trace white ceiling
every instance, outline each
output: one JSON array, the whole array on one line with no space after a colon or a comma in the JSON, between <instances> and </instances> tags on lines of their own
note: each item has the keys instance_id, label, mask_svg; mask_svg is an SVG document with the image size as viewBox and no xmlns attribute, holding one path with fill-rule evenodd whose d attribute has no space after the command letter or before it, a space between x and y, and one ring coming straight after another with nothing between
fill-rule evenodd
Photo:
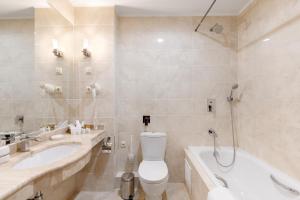
<instances>
[{"instance_id":1,"label":"white ceiling","mask_svg":"<svg viewBox=\"0 0 300 200\"><path fill-rule=\"evenodd\" d=\"M118 14L122 16L202 16L211 4L213 0L70 0L74 6L109 6L116 5ZM33 7L43 7L47 6L46 0L0 0L0 18L22 18L26 17L28 18L33 16ZM209 15L237 15L253 1L251 0L218 0Z\"/></svg>"}]
</instances>

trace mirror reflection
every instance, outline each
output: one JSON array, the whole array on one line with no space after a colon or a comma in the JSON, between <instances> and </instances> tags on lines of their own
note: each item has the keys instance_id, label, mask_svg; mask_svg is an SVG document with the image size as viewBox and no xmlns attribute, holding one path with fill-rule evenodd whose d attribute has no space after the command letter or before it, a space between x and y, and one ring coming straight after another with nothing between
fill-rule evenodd
<instances>
[{"instance_id":1,"label":"mirror reflection","mask_svg":"<svg viewBox=\"0 0 300 200\"><path fill-rule=\"evenodd\" d=\"M9 144L33 137L43 131L56 128L68 119L68 107L65 99L71 95L72 91L68 91L68 85L72 81L71 77L72 67L72 48L68 48L72 42L71 32L73 31L72 26L59 12L45 3L36 5L36 1L31 7L26 1L25 5L20 4L19 7L13 9L8 6L4 7L0 13L0 44L1 48L0 59L0 133L1 145Z\"/></svg>"}]
</instances>

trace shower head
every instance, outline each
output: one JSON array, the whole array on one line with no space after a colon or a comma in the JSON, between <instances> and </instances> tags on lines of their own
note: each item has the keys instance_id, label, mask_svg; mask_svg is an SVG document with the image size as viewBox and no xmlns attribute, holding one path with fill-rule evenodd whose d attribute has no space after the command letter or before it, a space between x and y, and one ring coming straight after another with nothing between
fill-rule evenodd
<instances>
[{"instance_id":1,"label":"shower head","mask_svg":"<svg viewBox=\"0 0 300 200\"><path fill-rule=\"evenodd\" d=\"M224 28L223 26L217 23L211 28L210 27L210 31L216 33L217 34L221 34L223 32Z\"/></svg>"},{"instance_id":2,"label":"shower head","mask_svg":"<svg viewBox=\"0 0 300 200\"><path fill-rule=\"evenodd\" d=\"M227 97L228 102L233 102L234 98L233 97L233 90L235 90L240 86L238 84L234 84L231 89L230 95L231 96Z\"/></svg>"}]
</instances>

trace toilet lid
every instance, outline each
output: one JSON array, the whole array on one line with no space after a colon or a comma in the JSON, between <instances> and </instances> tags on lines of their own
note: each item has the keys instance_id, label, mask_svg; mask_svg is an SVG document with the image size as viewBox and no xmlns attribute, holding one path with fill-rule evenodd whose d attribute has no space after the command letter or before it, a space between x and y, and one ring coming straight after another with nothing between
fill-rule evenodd
<instances>
[{"instance_id":1,"label":"toilet lid","mask_svg":"<svg viewBox=\"0 0 300 200\"><path fill-rule=\"evenodd\" d=\"M138 170L139 176L144 182L151 183L158 183L162 182L167 179L168 179L168 169L166 163L163 161L142 161L140 165Z\"/></svg>"}]
</instances>

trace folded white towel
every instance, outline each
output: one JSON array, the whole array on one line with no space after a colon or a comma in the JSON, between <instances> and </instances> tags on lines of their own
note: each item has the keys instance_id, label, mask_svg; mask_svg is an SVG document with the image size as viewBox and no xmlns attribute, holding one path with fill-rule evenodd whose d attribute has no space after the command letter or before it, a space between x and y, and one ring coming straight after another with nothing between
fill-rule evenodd
<instances>
[{"instance_id":1,"label":"folded white towel","mask_svg":"<svg viewBox=\"0 0 300 200\"><path fill-rule=\"evenodd\" d=\"M212 190L208 193L208 199L206 200L235 200L235 199L231 193L227 188L222 187L218 187Z\"/></svg>"},{"instance_id":2,"label":"folded white towel","mask_svg":"<svg viewBox=\"0 0 300 200\"><path fill-rule=\"evenodd\" d=\"M0 157L0 164L2 164L8 162L10 158L10 155L5 155L7 156Z\"/></svg>"},{"instance_id":3,"label":"folded white towel","mask_svg":"<svg viewBox=\"0 0 300 200\"><path fill-rule=\"evenodd\" d=\"M1 147L0 148L0 157L2 157L8 155L10 152L9 146L3 146Z\"/></svg>"},{"instance_id":4,"label":"folded white towel","mask_svg":"<svg viewBox=\"0 0 300 200\"><path fill-rule=\"evenodd\" d=\"M64 135L62 134L58 134L51 136L50 139L53 140L60 140L64 139Z\"/></svg>"}]
</instances>

